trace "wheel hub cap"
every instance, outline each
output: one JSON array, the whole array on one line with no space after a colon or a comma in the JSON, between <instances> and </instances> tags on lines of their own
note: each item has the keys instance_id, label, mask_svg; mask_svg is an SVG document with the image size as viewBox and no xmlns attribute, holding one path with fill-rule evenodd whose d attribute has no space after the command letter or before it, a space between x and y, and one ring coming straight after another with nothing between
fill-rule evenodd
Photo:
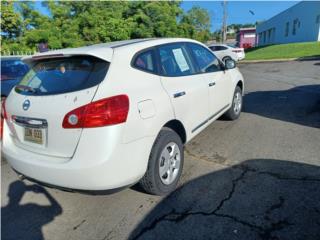
<instances>
[{"instance_id":1,"label":"wheel hub cap","mask_svg":"<svg viewBox=\"0 0 320 240\"><path fill-rule=\"evenodd\" d=\"M241 93L237 92L235 95L233 102L234 108L234 112L237 114L239 114L241 110L242 100L242 98Z\"/></svg>"},{"instance_id":2,"label":"wheel hub cap","mask_svg":"<svg viewBox=\"0 0 320 240\"><path fill-rule=\"evenodd\" d=\"M159 175L161 180L164 184L168 185L175 181L179 172L181 155L180 150L177 144L173 142L169 142L162 151L160 156L159 167Z\"/></svg>"}]
</instances>

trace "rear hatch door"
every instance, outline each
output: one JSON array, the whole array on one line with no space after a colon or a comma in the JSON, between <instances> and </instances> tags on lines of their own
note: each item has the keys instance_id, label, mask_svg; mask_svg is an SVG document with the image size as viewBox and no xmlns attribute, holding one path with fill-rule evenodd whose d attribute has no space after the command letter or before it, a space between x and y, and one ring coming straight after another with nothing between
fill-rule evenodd
<instances>
[{"instance_id":1,"label":"rear hatch door","mask_svg":"<svg viewBox=\"0 0 320 240\"><path fill-rule=\"evenodd\" d=\"M62 122L66 114L72 110L91 102L100 83L105 77L108 69L109 63L103 60L89 56L70 56L68 57L58 57L33 61L30 70L21 81L14 89L7 99L5 104L7 115L7 121L15 144L23 149L38 153L59 157L72 157L81 135L82 129L66 129L62 127Z\"/></svg>"}]
</instances>

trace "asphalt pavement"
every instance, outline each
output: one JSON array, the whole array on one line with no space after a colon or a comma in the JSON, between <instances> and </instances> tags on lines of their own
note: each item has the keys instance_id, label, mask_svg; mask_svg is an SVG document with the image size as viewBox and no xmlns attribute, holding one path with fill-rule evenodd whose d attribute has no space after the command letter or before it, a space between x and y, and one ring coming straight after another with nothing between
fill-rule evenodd
<instances>
[{"instance_id":1,"label":"asphalt pavement","mask_svg":"<svg viewBox=\"0 0 320 240\"><path fill-rule=\"evenodd\" d=\"M73 240L88 239L92 240L123 239L237 239L245 240L255 239L302 239L320 239L320 60L273 63L239 64L239 67L245 78L245 95L243 112L239 120L233 122L220 119L209 126L189 143L185 146L185 164L182 179L178 188L168 196L160 197L149 195L136 186L108 195L90 195L66 192L60 190L42 187L28 181L20 181L3 158L1 164L1 225L2 239L46 239L51 240L66 239Z\"/></svg>"}]
</instances>

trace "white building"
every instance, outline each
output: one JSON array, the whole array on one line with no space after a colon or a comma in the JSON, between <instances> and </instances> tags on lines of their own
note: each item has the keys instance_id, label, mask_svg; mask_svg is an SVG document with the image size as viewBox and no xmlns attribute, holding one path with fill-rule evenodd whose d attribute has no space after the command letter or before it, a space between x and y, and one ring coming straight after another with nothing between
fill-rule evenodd
<instances>
[{"instance_id":1,"label":"white building","mask_svg":"<svg viewBox=\"0 0 320 240\"><path fill-rule=\"evenodd\" d=\"M256 30L257 38L257 45L277 44L282 43L301 42L316 41L320 41L320 1L302 1L288 9L282 12L268 20L258 25Z\"/></svg>"}]
</instances>

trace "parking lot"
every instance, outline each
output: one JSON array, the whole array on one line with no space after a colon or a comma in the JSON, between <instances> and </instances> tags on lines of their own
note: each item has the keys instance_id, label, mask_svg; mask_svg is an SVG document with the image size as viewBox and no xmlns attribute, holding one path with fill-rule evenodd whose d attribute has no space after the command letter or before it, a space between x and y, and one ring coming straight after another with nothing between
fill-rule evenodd
<instances>
[{"instance_id":1,"label":"parking lot","mask_svg":"<svg viewBox=\"0 0 320 240\"><path fill-rule=\"evenodd\" d=\"M273 239L320 239L320 61L295 61L295 62L239 64L246 82L243 114L236 122L221 120L216 121L185 146L185 165L181 183L178 189L166 197L159 197L146 194L137 186L113 194L96 196L66 192L54 189L39 187L28 181L20 182L3 158L1 176L2 235L3 239L95 239L99 240L114 239Z\"/></svg>"}]
</instances>

